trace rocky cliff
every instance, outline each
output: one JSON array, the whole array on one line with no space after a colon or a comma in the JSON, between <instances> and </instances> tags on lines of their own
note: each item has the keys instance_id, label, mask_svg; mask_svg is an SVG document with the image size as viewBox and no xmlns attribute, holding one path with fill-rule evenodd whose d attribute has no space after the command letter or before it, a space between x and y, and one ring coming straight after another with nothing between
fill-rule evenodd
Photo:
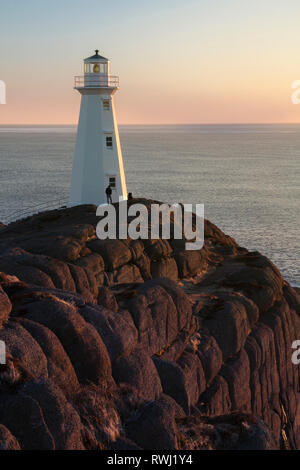
<instances>
[{"instance_id":1,"label":"rocky cliff","mask_svg":"<svg viewBox=\"0 0 300 470\"><path fill-rule=\"evenodd\" d=\"M0 340L5 341L7 352L6 364L0 366L0 449L300 449L299 370L291 361L293 340L300 339L300 295L282 277L277 268L264 256L241 247L209 221L205 221L205 245L201 251L185 251L183 240L97 240L95 233L96 219L94 206L82 206L39 214L0 229ZM152 201L138 200L148 205Z\"/></svg>"}]
</instances>

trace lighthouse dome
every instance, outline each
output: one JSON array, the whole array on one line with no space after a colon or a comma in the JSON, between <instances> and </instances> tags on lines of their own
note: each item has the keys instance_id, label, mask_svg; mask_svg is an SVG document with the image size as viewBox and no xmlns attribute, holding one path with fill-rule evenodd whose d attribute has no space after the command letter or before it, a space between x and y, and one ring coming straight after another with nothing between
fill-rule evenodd
<instances>
[{"instance_id":1,"label":"lighthouse dome","mask_svg":"<svg viewBox=\"0 0 300 470\"><path fill-rule=\"evenodd\" d=\"M84 59L84 63L108 63L109 61L110 60L100 55L99 54L99 50L96 49L95 52L95 54L91 56Z\"/></svg>"}]
</instances>

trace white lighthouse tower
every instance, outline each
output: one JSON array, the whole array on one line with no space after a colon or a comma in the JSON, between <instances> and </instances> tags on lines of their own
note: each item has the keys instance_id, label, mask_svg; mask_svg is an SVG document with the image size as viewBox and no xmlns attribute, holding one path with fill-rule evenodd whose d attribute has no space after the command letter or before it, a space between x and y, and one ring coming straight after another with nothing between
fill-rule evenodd
<instances>
[{"instance_id":1,"label":"white lighthouse tower","mask_svg":"<svg viewBox=\"0 0 300 470\"><path fill-rule=\"evenodd\" d=\"M106 202L105 189L110 185L112 192L112 202L118 202L120 197L127 199L126 183L121 149L114 105L113 96L119 88L119 81L118 77L110 75L110 61L100 55L98 49L93 56L84 59L84 76L75 77L75 87L81 94L81 104L71 181L70 206L85 204L100 204Z\"/></svg>"}]
</instances>

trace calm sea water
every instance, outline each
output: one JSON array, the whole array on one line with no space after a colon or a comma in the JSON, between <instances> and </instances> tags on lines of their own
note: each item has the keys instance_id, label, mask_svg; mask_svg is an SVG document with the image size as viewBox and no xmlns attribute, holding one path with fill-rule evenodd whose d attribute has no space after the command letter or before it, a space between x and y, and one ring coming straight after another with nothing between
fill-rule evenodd
<instances>
[{"instance_id":1,"label":"calm sea water","mask_svg":"<svg viewBox=\"0 0 300 470\"><path fill-rule=\"evenodd\" d=\"M289 281L300 286L299 262L300 258L299 214L300 198L300 125L174 125L168 126L121 126L120 131L128 188L134 195L157 199L168 202L204 203L207 218L233 237L243 246L264 253L275 262ZM23 211L33 212L38 203L41 209L49 204L67 201L71 170L76 128L63 127L0 127L0 220L4 221L14 213L16 218Z\"/></svg>"}]
</instances>

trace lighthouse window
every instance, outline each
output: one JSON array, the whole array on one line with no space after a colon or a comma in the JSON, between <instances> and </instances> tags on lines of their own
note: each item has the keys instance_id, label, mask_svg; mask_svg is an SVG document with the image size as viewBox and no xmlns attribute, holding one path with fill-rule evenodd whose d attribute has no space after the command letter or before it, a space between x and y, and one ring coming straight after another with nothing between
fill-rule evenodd
<instances>
[{"instance_id":1,"label":"lighthouse window","mask_svg":"<svg viewBox=\"0 0 300 470\"><path fill-rule=\"evenodd\" d=\"M103 100L103 109L106 110L110 110L110 100Z\"/></svg>"},{"instance_id":2,"label":"lighthouse window","mask_svg":"<svg viewBox=\"0 0 300 470\"><path fill-rule=\"evenodd\" d=\"M114 177L109 177L109 185L113 188L117 187L116 186L116 177L112 176Z\"/></svg>"},{"instance_id":3,"label":"lighthouse window","mask_svg":"<svg viewBox=\"0 0 300 470\"><path fill-rule=\"evenodd\" d=\"M108 148L112 148L113 144L113 140L112 136L106 136L106 147Z\"/></svg>"}]
</instances>

